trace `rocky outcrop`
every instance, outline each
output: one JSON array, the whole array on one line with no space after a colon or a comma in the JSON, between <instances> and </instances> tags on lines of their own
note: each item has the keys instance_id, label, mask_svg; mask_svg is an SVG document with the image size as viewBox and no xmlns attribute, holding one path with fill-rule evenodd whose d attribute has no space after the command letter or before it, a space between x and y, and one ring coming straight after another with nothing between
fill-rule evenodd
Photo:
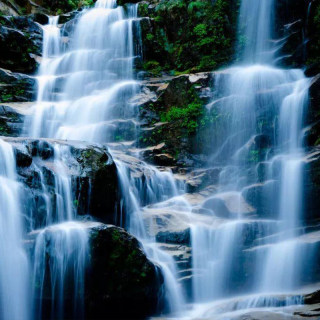
<instances>
[{"instance_id":1,"label":"rocky outcrop","mask_svg":"<svg viewBox=\"0 0 320 320\"><path fill-rule=\"evenodd\" d=\"M305 133L305 141L308 146L315 146L320 144L320 116L319 112L320 108L320 74L319 74L312 78L310 82L309 93L309 102L308 107L306 111L306 117L305 122L306 126Z\"/></svg>"},{"instance_id":2,"label":"rocky outcrop","mask_svg":"<svg viewBox=\"0 0 320 320\"><path fill-rule=\"evenodd\" d=\"M160 152L148 155L150 161L156 164L165 163L171 165L176 163L180 166L187 166L200 165L203 160L199 154L206 153L207 149L206 132L211 129L207 127L211 117L206 113L205 105L208 101L210 97L211 91L208 87L212 84L213 78L213 73L201 73L172 77L165 77L144 82L145 89L144 94L140 94L140 99L136 101L139 106L142 123L138 141L138 146L144 148L158 145L162 145ZM160 154L170 155L171 159L167 156L160 156Z\"/></svg>"},{"instance_id":3,"label":"rocky outcrop","mask_svg":"<svg viewBox=\"0 0 320 320\"><path fill-rule=\"evenodd\" d=\"M47 217L48 209L52 212L52 220L56 221L57 196L56 191L61 190L59 178L62 172L70 181L73 193L72 198L74 210L80 215L90 214L100 220L109 223L114 223L116 217L114 216L118 192L118 180L116 167L111 156L105 147L81 142L69 142L53 140L18 138L5 138L4 140L12 144L16 155L17 168L19 179L24 185L26 201L30 206L27 211L33 212L35 227L42 227ZM53 163L54 159L61 162L63 169ZM49 209L47 202L49 198Z\"/></svg>"},{"instance_id":4,"label":"rocky outcrop","mask_svg":"<svg viewBox=\"0 0 320 320\"><path fill-rule=\"evenodd\" d=\"M157 308L161 306L162 289L163 281L161 274L160 269L148 260L138 241L122 229L115 227L101 225L90 230L91 258L91 265L86 286L86 307L88 318L100 319L109 318L141 318L152 314L156 312Z\"/></svg>"},{"instance_id":5,"label":"rocky outcrop","mask_svg":"<svg viewBox=\"0 0 320 320\"><path fill-rule=\"evenodd\" d=\"M83 149L73 148L71 150L72 155L75 156L76 160L79 165L80 172L79 176L74 178L76 186L75 188L78 201L78 214L85 214L89 213L100 220L110 223L115 223L116 219L114 215L118 194L118 181L117 170L112 158L105 148L102 148L98 146L90 146Z\"/></svg>"},{"instance_id":6,"label":"rocky outcrop","mask_svg":"<svg viewBox=\"0 0 320 320\"><path fill-rule=\"evenodd\" d=\"M218 0L213 3L209 1L194 1L182 0L177 2L167 1L144 1L139 4L139 15L145 18L141 26L142 41L144 54L143 53L144 60L143 69L155 75L159 75L165 70L173 70L197 72L207 70L212 70L230 61L233 54L233 47L235 39L236 27L236 20L238 4L237 1L229 0Z\"/></svg>"},{"instance_id":7,"label":"rocky outcrop","mask_svg":"<svg viewBox=\"0 0 320 320\"><path fill-rule=\"evenodd\" d=\"M163 294L163 280L160 268L148 260L138 240L120 228L95 222L77 222L73 227L78 229L87 234L88 248L88 255L84 267L84 275L72 275L72 267L68 274L68 278L64 279L63 301L59 301L64 305L63 316L68 319L74 317L74 297L82 294L78 292L74 293L74 288L81 288L84 280L84 289L81 300L84 305L77 308L84 310L85 319L123 319L128 318L133 319L137 318L141 319L155 313L161 305L161 298ZM52 286L50 280L54 269L49 267L58 257L52 256L57 248L52 247L57 239L62 246L65 239L58 234L63 231L58 225L46 228L43 246L46 254L45 263L43 290L41 298L37 303L42 305L42 319L51 319L52 311L56 308L55 303L52 299ZM40 232L34 230L28 237L28 246L31 253L34 249L35 241ZM73 243L73 250L77 250L77 244ZM73 283L74 279L80 283ZM66 264L66 270L70 270ZM71 261L72 265L76 262Z\"/></svg>"},{"instance_id":8,"label":"rocky outcrop","mask_svg":"<svg viewBox=\"0 0 320 320\"><path fill-rule=\"evenodd\" d=\"M37 66L36 55L41 54L42 44L42 28L28 17L14 17L10 19L7 17L1 17L0 36L0 48L1 54L0 63L0 67L16 72L31 73L35 73Z\"/></svg>"},{"instance_id":9,"label":"rocky outcrop","mask_svg":"<svg viewBox=\"0 0 320 320\"><path fill-rule=\"evenodd\" d=\"M33 103L31 102L23 102L19 103L0 103L0 136L11 136L15 137L20 135L23 131L25 117L28 113Z\"/></svg>"},{"instance_id":10,"label":"rocky outcrop","mask_svg":"<svg viewBox=\"0 0 320 320\"><path fill-rule=\"evenodd\" d=\"M320 201L316 195L320 193L320 152L319 148L311 149L305 159L305 168L304 166L305 171L303 187L304 197L305 201L304 202L305 206L304 211L305 209L305 219L310 222L315 221L320 221L319 207L320 209Z\"/></svg>"},{"instance_id":11,"label":"rocky outcrop","mask_svg":"<svg viewBox=\"0 0 320 320\"><path fill-rule=\"evenodd\" d=\"M0 102L4 103L7 102L20 102L33 101L36 97L36 91L37 87L35 78L29 76L24 74L18 73L14 73L8 70L0 69Z\"/></svg>"}]
</instances>

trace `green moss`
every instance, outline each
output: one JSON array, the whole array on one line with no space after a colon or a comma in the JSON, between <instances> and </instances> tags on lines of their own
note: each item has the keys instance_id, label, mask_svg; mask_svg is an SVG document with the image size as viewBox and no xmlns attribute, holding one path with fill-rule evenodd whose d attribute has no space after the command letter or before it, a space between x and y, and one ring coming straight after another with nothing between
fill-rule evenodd
<instances>
[{"instance_id":1,"label":"green moss","mask_svg":"<svg viewBox=\"0 0 320 320\"><path fill-rule=\"evenodd\" d=\"M164 0L159 3L154 10L148 13L147 6L144 4L139 11L141 16L150 16L154 22L151 31L148 25L142 28L142 36L145 49L145 57L146 61L158 62L162 70L183 72L187 70L194 72L215 69L229 62L233 53L233 49L236 31L237 1L233 0L216 0L214 4L208 0L198 0L194 1L186 0ZM148 65L144 64L144 68Z\"/></svg>"},{"instance_id":2,"label":"green moss","mask_svg":"<svg viewBox=\"0 0 320 320\"><path fill-rule=\"evenodd\" d=\"M144 17L148 16L148 4L146 3L139 3L138 10L139 17L140 16Z\"/></svg>"},{"instance_id":3,"label":"green moss","mask_svg":"<svg viewBox=\"0 0 320 320\"><path fill-rule=\"evenodd\" d=\"M181 126L187 129L189 133L193 132L197 129L198 125L198 121L197 120L199 116L203 114L203 108L201 104L197 103L191 103L184 107L174 107L176 106L171 107L169 111L161 114L161 121L164 122L168 122L179 121Z\"/></svg>"},{"instance_id":4,"label":"green moss","mask_svg":"<svg viewBox=\"0 0 320 320\"><path fill-rule=\"evenodd\" d=\"M83 7L91 7L95 4L93 0L55 0L53 1L44 1L43 6L44 7L48 9L58 15L60 15L64 13L76 10Z\"/></svg>"},{"instance_id":5,"label":"green moss","mask_svg":"<svg viewBox=\"0 0 320 320\"><path fill-rule=\"evenodd\" d=\"M143 68L149 72L154 76L158 76L161 75L162 68L159 63L160 62L154 61L147 61L143 66Z\"/></svg>"}]
</instances>

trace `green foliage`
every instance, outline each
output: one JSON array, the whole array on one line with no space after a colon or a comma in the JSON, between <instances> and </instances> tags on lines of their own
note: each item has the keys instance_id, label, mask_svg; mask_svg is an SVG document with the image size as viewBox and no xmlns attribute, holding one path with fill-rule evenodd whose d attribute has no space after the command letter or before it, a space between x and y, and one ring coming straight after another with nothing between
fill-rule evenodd
<instances>
[{"instance_id":1,"label":"green foliage","mask_svg":"<svg viewBox=\"0 0 320 320\"><path fill-rule=\"evenodd\" d=\"M146 3L140 3L138 7L138 15L143 17L148 16L148 4Z\"/></svg>"},{"instance_id":2,"label":"green foliage","mask_svg":"<svg viewBox=\"0 0 320 320\"><path fill-rule=\"evenodd\" d=\"M144 3L139 10L140 15L147 15L154 20L152 30L148 25L142 26L142 36L145 49L145 57L146 61L157 61L163 70L172 70L180 72L184 72L189 71L194 72L208 70L217 68L229 62L233 53L233 49L236 31L237 0L216 0L213 5L211 0L163 0L158 4L154 10L148 10Z\"/></svg>"},{"instance_id":3,"label":"green foliage","mask_svg":"<svg viewBox=\"0 0 320 320\"><path fill-rule=\"evenodd\" d=\"M60 15L64 13L76 10L82 7L92 7L94 4L94 0L52 0L54 1L45 0L43 4L44 7L57 14L58 15Z\"/></svg>"},{"instance_id":4,"label":"green foliage","mask_svg":"<svg viewBox=\"0 0 320 320\"><path fill-rule=\"evenodd\" d=\"M201 38L205 38L203 37L207 36L207 25L202 23L203 24L198 24L193 30L194 34L199 37Z\"/></svg>"},{"instance_id":5,"label":"green foliage","mask_svg":"<svg viewBox=\"0 0 320 320\"><path fill-rule=\"evenodd\" d=\"M197 129L198 125L198 118L203 112L203 106L199 103L191 103L184 107L174 107L176 106L171 107L169 111L161 114L161 121L166 122L180 121L182 127L186 128L190 134L191 133L193 132Z\"/></svg>"},{"instance_id":6,"label":"green foliage","mask_svg":"<svg viewBox=\"0 0 320 320\"><path fill-rule=\"evenodd\" d=\"M214 113L208 114L204 106L203 101L199 97L193 85L189 90L180 90L180 94L186 97L186 102L183 102L179 105L175 105L167 106L167 110L160 112L160 118L162 122L168 122L178 128L186 129L186 132L188 135L193 134L199 129L205 128L209 124L216 121L217 115Z\"/></svg>"},{"instance_id":7,"label":"green foliage","mask_svg":"<svg viewBox=\"0 0 320 320\"><path fill-rule=\"evenodd\" d=\"M162 68L161 67L159 63L160 62L154 61L149 61L144 64L144 69L149 71L152 75L157 76L159 76L161 73Z\"/></svg>"}]
</instances>

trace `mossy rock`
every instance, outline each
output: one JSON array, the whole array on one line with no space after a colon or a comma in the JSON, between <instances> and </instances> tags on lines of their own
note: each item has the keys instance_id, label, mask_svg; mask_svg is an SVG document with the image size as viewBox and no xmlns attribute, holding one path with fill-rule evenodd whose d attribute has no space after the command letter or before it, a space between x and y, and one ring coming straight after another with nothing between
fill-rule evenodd
<instances>
[{"instance_id":1,"label":"mossy rock","mask_svg":"<svg viewBox=\"0 0 320 320\"><path fill-rule=\"evenodd\" d=\"M148 260L138 240L122 229L117 227L111 226L101 225L91 230L90 240L91 246L91 265L86 284L86 303L87 317L91 319L118 318L142 318L154 314L161 305L163 280L159 267L155 266L152 262Z\"/></svg>"},{"instance_id":2,"label":"mossy rock","mask_svg":"<svg viewBox=\"0 0 320 320\"><path fill-rule=\"evenodd\" d=\"M148 2L144 1L140 3L138 12L141 17L148 17L150 21L144 20L141 26L141 30L144 53L144 69L150 71L150 63L158 64L162 71L181 72L186 72L190 71L195 72L212 70L230 62L233 54L234 43L236 38L238 1L232 0L218 0L213 2L208 0L166 0L158 2Z\"/></svg>"},{"instance_id":3,"label":"mossy rock","mask_svg":"<svg viewBox=\"0 0 320 320\"><path fill-rule=\"evenodd\" d=\"M18 30L0 26L0 49L1 53L0 62L0 66L7 69L14 71L28 73L32 73L36 70L37 64L35 59L30 55L29 50L33 45L32 41L25 36L25 34Z\"/></svg>"},{"instance_id":4,"label":"mossy rock","mask_svg":"<svg viewBox=\"0 0 320 320\"><path fill-rule=\"evenodd\" d=\"M83 149L72 148L72 152L80 166L80 174L74 177L74 181L77 197L77 206L78 214L88 214L88 213L102 221L109 223L117 223L117 218L114 214L118 197L118 185L117 168L110 154L104 148L92 146L89 146Z\"/></svg>"},{"instance_id":5,"label":"mossy rock","mask_svg":"<svg viewBox=\"0 0 320 320\"><path fill-rule=\"evenodd\" d=\"M34 100L36 96L36 90L37 88L35 79L27 75L18 73L14 73L4 69L0 69L0 102L25 102Z\"/></svg>"}]
</instances>

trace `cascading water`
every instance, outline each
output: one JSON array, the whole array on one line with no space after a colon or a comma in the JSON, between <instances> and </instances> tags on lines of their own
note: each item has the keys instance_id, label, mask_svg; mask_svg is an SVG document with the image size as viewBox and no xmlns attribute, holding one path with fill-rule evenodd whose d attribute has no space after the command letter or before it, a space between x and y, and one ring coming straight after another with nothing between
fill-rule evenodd
<instances>
[{"instance_id":1,"label":"cascading water","mask_svg":"<svg viewBox=\"0 0 320 320\"><path fill-rule=\"evenodd\" d=\"M83 299L84 293L84 278L85 268L87 264L88 246L88 236L86 231L82 225L75 222L67 222L48 227L41 231L36 240L34 258L33 285L34 290L33 297L35 304L35 317L41 319L43 315L42 310L42 304L38 301L45 301L49 298L51 302L50 311L50 315L44 314L45 317L52 317L58 319L68 318L71 316L75 319L82 319L84 316L84 303ZM50 260L48 263L46 254L48 249L47 246L50 242ZM50 266L50 270L46 266L47 262ZM65 296L67 291L68 295L67 300ZM68 305L63 304L68 300ZM51 292L47 291L51 286ZM50 286L49 285L48 278L50 278ZM50 275L45 273L49 271Z\"/></svg>"},{"instance_id":2,"label":"cascading water","mask_svg":"<svg viewBox=\"0 0 320 320\"><path fill-rule=\"evenodd\" d=\"M16 167L14 153L10 144L0 140L0 162L1 160L0 173L0 232L1 236L0 249L1 262L0 267L0 318L4 320L9 320L30 319L31 314L29 306L30 306L29 286L29 268L27 256L22 245L23 228L22 213L19 203L20 193L20 186L16 179Z\"/></svg>"},{"instance_id":3,"label":"cascading water","mask_svg":"<svg viewBox=\"0 0 320 320\"><path fill-rule=\"evenodd\" d=\"M117 6L114 0L98 0L94 8L85 10L77 17L74 28L59 29L57 17L52 17L44 28L43 60L40 67L38 81L38 97L31 116L25 121L25 131L30 137L76 140L102 143L115 142L119 140L134 140L136 136L137 111L135 104L130 102L130 98L139 91L140 85L134 78L133 67L139 53L139 22L137 16L137 5L128 5L126 9ZM84 254L88 242L87 234L73 220L75 219L70 178L65 173L68 169L66 165L69 155L68 146L59 146L54 145L55 189L57 203L55 215L46 222L59 222L58 225L49 226L37 235L34 257L34 283L38 284L35 294L35 311L39 316L43 315L42 306L37 304L49 295L51 301L51 317L63 318L66 306L62 303L69 295L65 281L66 277L74 279L73 283L83 283L85 265ZM176 283L174 259L157 247L154 240L147 236L144 220L142 216L142 206L165 200L179 194L178 189L171 173L161 171L140 161L143 177L135 178L131 177L131 166L122 161L121 156L116 162L122 195L117 220L121 226L125 227L142 242L149 258L154 260L162 267L166 290L165 294L171 311L178 311L182 304L180 288ZM47 285L44 256L48 246L57 256L49 261L50 266L51 292L44 292ZM75 296L72 305L81 305L81 297ZM68 38L65 45L61 45L63 36ZM78 318L83 315L78 311L72 315ZM113 157L117 159L118 153L112 151Z\"/></svg>"},{"instance_id":4,"label":"cascading water","mask_svg":"<svg viewBox=\"0 0 320 320\"><path fill-rule=\"evenodd\" d=\"M293 290L299 285L300 269L297 263L302 260L302 251L296 239L303 213L301 182L303 175L303 159L302 128L304 111L308 96L308 81L301 70L284 70L274 66L280 42L272 41L273 31L274 0L241 0L239 30L243 35L238 43L243 52L240 64L215 75L214 94L216 99L208 105L209 112L217 109L222 119L218 134L212 138L214 151L209 164L220 170L217 190L196 214L183 196L183 184L176 183L170 171L161 171L139 160L126 159L122 152L125 147L111 150L117 166L122 195L117 220L142 242L147 255L162 267L169 311L176 316L180 315L185 303L174 260L157 245L155 237L148 235L148 210L168 210L170 214L182 212L191 230L192 260L192 303L210 302L239 293L254 293L254 297L239 301L231 310L262 306L268 307L279 305L279 300L263 294ZM139 28L136 5L128 5L127 10L116 6L115 0L98 0L94 8L85 10L78 15L73 25L61 30L58 26L58 17L49 17L49 24L44 27L43 55L38 76L38 96L30 117L25 122L25 131L28 136L39 138L63 139L115 144L119 141L131 141L136 139L137 109L131 98L140 90L140 83L135 80L133 69L139 52L136 47ZM71 181L68 172L69 146L57 144L52 140L54 156L54 182L56 206L52 206L40 168L35 164L42 182L42 194L46 208L46 217L41 224L42 230L30 232L36 238L33 259L34 317L62 318L69 317L80 319L84 316L83 304L84 276L87 264L88 234L82 224L76 221ZM0 265L1 292L1 315L4 320L31 318L28 285L29 273L27 260L21 246L20 211L13 199L19 198L19 185L15 180L12 150L7 143L0 142L0 158L4 163L0 178L4 180L0 189L3 211L1 224L3 241L0 247L1 255L7 262ZM259 184L265 186L264 196L267 200L271 217L259 217L259 212L246 202L249 185ZM248 276L238 263L245 246L244 237L258 234L263 236L262 246L251 250L254 274ZM262 182L254 163L263 161L265 168ZM280 305L301 303L300 297L291 296ZM53 254L47 261L47 249ZM206 217L201 217L202 210L206 212ZM138 169L133 168L136 160Z\"/></svg>"},{"instance_id":5,"label":"cascading water","mask_svg":"<svg viewBox=\"0 0 320 320\"><path fill-rule=\"evenodd\" d=\"M302 197L303 161L302 129L304 112L308 99L308 81L301 70L286 70L273 67L279 42L273 41L273 35L275 0L241 0L239 31L241 35L239 41L239 46L242 50L241 62L232 68L216 74L214 86L215 99L208 105L209 112L215 109L224 119L213 141L215 151L211 159L211 166L223 167L220 174L218 193L214 194L207 206L218 219L227 219L220 227L200 226L195 223L192 227L192 241L194 274L193 285L195 302L209 302L216 298L237 294L236 285L240 281L241 293L254 292L261 294L294 290L299 283L301 275L301 269L298 264L303 259L297 242L293 239L303 217ZM219 204L222 196L226 200L225 192L238 192L240 198L247 197L248 185L259 182L257 171L253 174L252 169L255 163L264 160L266 168L265 179L267 187L263 193L274 220L257 220L254 225L258 224L263 232L276 234L276 240L256 251L251 259L254 265L253 274L245 276L245 270L236 269L241 255L243 234L247 227L250 230L250 224L253 220L250 216L253 212L243 207L242 200L233 199L233 203L237 208L232 223ZM251 300L247 305L241 304L240 308L258 306ZM272 306L272 301L264 297L265 306ZM271 145L275 146L273 150L274 157L269 151ZM289 300L288 303L296 303L302 300ZM274 182L278 178L281 183ZM270 230L270 223L274 224Z\"/></svg>"}]
</instances>

